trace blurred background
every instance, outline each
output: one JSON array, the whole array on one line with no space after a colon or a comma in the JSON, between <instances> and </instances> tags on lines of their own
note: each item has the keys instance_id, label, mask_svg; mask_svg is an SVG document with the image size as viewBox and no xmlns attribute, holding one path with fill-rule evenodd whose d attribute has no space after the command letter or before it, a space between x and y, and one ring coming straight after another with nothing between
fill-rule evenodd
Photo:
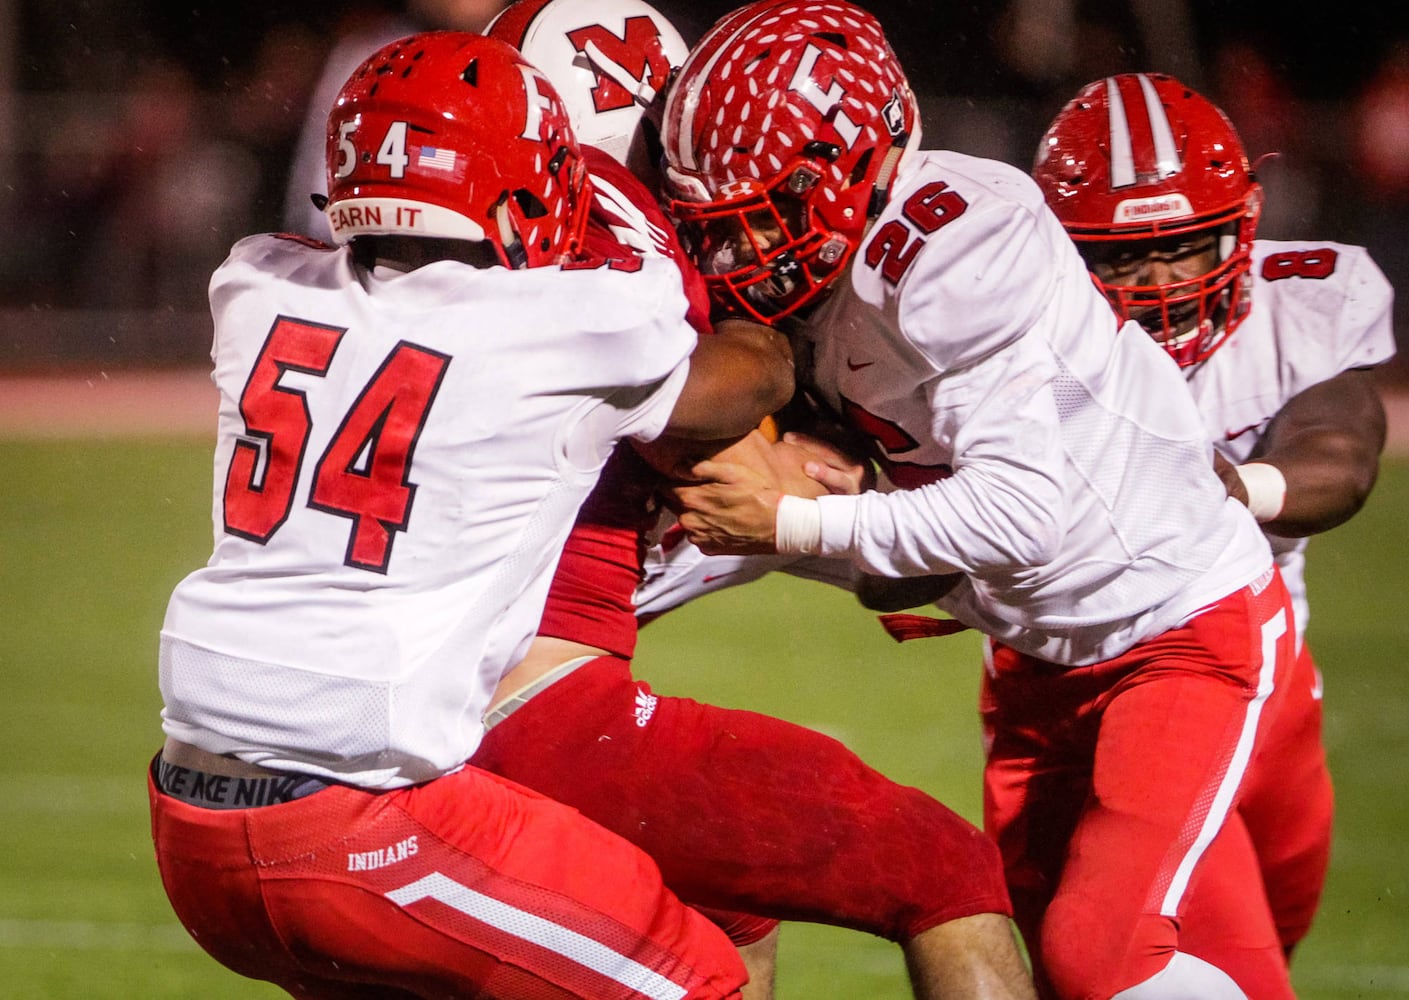
<instances>
[{"instance_id":1,"label":"blurred background","mask_svg":"<svg viewBox=\"0 0 1409 1000\"><path fill-rule=\"evenodd\" d=\"M251 232L292 228L286 197L300 129L312 103L323 114L317 79L339 44L368 48L420 25L474 27L498 10L499 0L440 0L247 3L146 0L0 0L0 363L0 371L203 364L208 351L205 283L234 240ZM1270 195L1260 236L1333 240L1366 245L1399 289L1409 274L1409 4L1252 0L1000 0L948 3L931 0L874 0L868 6L881 18L922 102L925 145L990 156L1027 168L1045 124L1082 83L1114 71L1164 70L1201 89L1229 112L1255 160ZM733 4L716 0L658 0L690 43ZM1396 325L1405 344L1409 294L1403 294ZM302 209L308 192L295 190L289 203ZM1409 371L1401 360L1390 375Z\"/></svg>"},{"instance_id":2,"label":"blurred background","mask_svg":"<svg viewBox=\"0 0 1409 1000\"><path fill-rule=\"evenodd\" d=\"M294 168L306 115L325 116L320 77L346 75L361 55L418 26L482 23L501 0L207 2L203 0L0 0L0 571L0 699L10 724L0 727L0 983L6 1000L274 1000L279 990L234 976L203 955L174 918L154 871L142 774L159 742L155 636L172 585L209 555L215 393L207 374L211 331L205 284L234 241L249 233L307 226L309 183ZM1260 235L1365 244L1398 289L1400 358L1385 373L1392 437L1379 486L1361 515L1313 544L1311 641L1326 675L1326 742L1338 798L1333 866L1319 919L1293 967L1302 1000L1409 998L1409 797L1404 794L1409 747L1409 616L1404 615L1409 539L1409 77L1409 3L1287 0L871 0L922 100L925 145L990 156L1027 169L1044 126L1081 84L1115 71L1164 70L1203 90L1230 113L1254 158L1269 195ZM777 715L842 738L874 766L978 819L977 643L971 634L897 647L846 594L784 577L702 599L646 629L635 665L657 690ZM883 940L824 927L789 925L780 960L780 997L892 1000L908 995L899 952ZM725 0L654 0L690 43L733 5Z\"/></svg>"}]
</instances>

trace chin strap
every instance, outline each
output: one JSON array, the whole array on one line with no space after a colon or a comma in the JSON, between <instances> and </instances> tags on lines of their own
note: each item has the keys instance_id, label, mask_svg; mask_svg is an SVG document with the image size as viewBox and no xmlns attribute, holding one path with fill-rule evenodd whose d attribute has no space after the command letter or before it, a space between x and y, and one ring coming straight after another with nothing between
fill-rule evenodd
<instances>
[{"instance_id":1,"label":"chin strap","mask_svg":"<svg viewBox=\"0 0 1409 1000\"><path fill-rule=\"evenodd\" d=\"M878 171L867 211L867 219L874 219L880 212L888 200L895 172L910 137L908 133L899 136L887 152Z\"/></svg>"},{"instance_id":2,"label":"chin strap","mask_svg":"<svg viewBox=\"0 0 1409 1000\"><path fill-rule=\"evenodd\" d=\"M511 269L524 269L528 263L527 253L518 235L513 229L508 207L509 192L505 191L494 209L494 216L505 258L505 262Z\"/></svg>"}]
</instances>

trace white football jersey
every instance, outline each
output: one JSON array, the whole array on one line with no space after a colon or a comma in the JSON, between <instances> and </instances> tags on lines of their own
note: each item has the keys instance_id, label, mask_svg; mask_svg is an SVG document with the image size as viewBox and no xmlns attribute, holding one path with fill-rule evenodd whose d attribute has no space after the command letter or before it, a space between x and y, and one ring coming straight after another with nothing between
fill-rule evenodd
<instances>
[{"instance_id":1,"label":"white football jersey","mask_svg":"<svg viewBox=\"0 0 1409 1000\"><path fill-rule=\"evenodd\" d=\"M887 206L859 247L845 279L807 323L815 382L826 400L874 439L887 477L902 490L820 498L824 556L848 553L863 570L892 577L963 571L968 579L938 604L961 621L1029 654L1064 664L1091 663L1114 656L1261 575L1271 563L1267 544L1248 510L1229 497L1214 471L1207 433L1176 365L1136 324L1121 330L1067 235L1027 174L1004 164L950 152L919 152L902 166Z\"/></svg>"},{"instance_id":2,"label":"white football jersey","mask_svg":"<svg viewBox=\"0 0 1409 1000\"><path fill-rule=\"evenodd\" d=\"M1187 378L1214 447L1235 464L1246 462L1274 416L1294 395L1350 369L1377 366L1396 353L1391 319L1393 288L1362 247L1323 242L1282 242L1256 240L1252 256L1252 307L1234 333L1204 362L1188 370ZM1304 566L1307 539L1267 536L1293 598L1299 640L1304 633L1308 618Z\"/></svg>"},{"instance_id":3,"label":"white football jersey","mask_svg":"<svg viewBox=\"0 0 1409 1000\"><path fill-rule=\"evenodd\" d=\"M211 281L214 377L220 396L213 507L215 546L208 565L183 579L171 597L162 633L160 675L165 733L209 750L273 767L370 787L393 787L431 778L459 766L479 745L482 714L502 672L517 660L536 630L552 571L579 506L620 437L651 439L663 430L682 386L695 340L675 263L659 258L594 268L478 269L446 260L406 273L357 271L347 250L311 246L286 238L259 236L240 241Z\"/></svg>"},{"instance_id":4,"label":"white football jersey","mask_svg":"<svg viewBox=\"0 0 1409 1000\"><path fill-rule=\"evenodd\" d=\"M636 615L643 620L650 620L699 597L758 580L774 571L834 586L852 592L859 583L859 572L849 560L788 554L736 555L707 555L681 536L652 544L646 550L642 567L642 579L632 596Z\"/></svg>"}]
</instances>

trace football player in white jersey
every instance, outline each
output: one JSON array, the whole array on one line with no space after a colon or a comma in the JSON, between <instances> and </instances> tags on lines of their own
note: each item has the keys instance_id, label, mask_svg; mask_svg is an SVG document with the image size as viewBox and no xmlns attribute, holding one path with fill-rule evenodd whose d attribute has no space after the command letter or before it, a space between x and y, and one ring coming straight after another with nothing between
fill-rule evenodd
<instances>
[{"instance_id":1,"label":"football player in white jersey","mask_svg":"<svg viewBox=\"0 0 1409 1000\"><path fill-rule=\"evenodd\" d=\"M670 433L709 439L744 433L792 392L791 360L783 337L757 324L735 325L697 344L678 270L667 260L583 250L591 181L554 88L510 46L478 35L444 32L412 36L380 49L350 77L328 117L329 221L339 247L281 235L242 239L211 281L214 377L221 399L214 463L214 555L173 592L160 637L164 743L148 783L157 859L168 897L186 928L223 965L301 996L736 997L747 975L727 937L670 893L646 854L567 807L466 764L482 737L481 717L502 674L530 644L564 537L615 443Z\"/></svg>"},{"instance_id":2,"label":"football player in white jersey","mask_svg":"<svg viewBox=\"0 0 1409 1000\"><path fill-rule=\"evenodd\" d=\"M1033 991L1007 918L1011 911L997 850L974 826L930 796L885 778L835 739L779 719L655 692L631 671L637 631L631 595L641 576L642 552L660 517L661 474L643 462L634 445L622 444L608 461L564 546L535 641L504 680L486 717L487 731L472 763L557 799L644 848L660 866L665 885L724 927L749 967L748 1000L771 998L778 918L824 922L870 932L899 943L917 997L1027 998ZM667 254L680 263L688 288L699 293L697 320L708 328L708 294L651 192L625 166L646 172L647 151L660 145L651 119L673 67L683 61L688 50L669 22L642 0L518 0L492 24L489 35L511 43L555 84L583 147L595 191L592 216L645 255ZM732 447L750 449L763 441L756 435Z\"/></svg>"},{"instance_id":3,"label":"football player in white jersey","mask_svg":"<svg viewBox=\"0 0 1409 1000\"><path fill-rule=\"evenodd\" d=\"M285 230L326 241L331 237L328 220L316 203L327 194L326 163L326 112L347 78L371 53L400 38L426 30L449 30L482 32L503 5L503 0L403 0L399 3L348 6L335 24L334 37L311 90L287 174L280 224Z\"/></svg>"},{"instance_id":4,"label":"football player in white jersey","mask_svg":"<svg viewBox=\"0 0 1409 1000\"><path fill-rule=\"evenodd\" d=\"M1290 601L1257 523L1214 474L1206 432L1176 366L1148 337L1123 331L1034 181L1014 167L945 151L920 151L917 104L875 18L844 0L763 0L722 18L693 50L669 92L664 120L667 192L689 248L718 297L739 312L793 327L795 354L822 400L865 432L890 489L807 499L786 495L770 470L729 463L700 463L696 483L677 490L683 528L704 550L844 556L865 572L894 578L959 575L939 606L989 637L983 708L990 741L985 775L985 823L998 842L1042 991L1055 998L1291 997L1291 986L1264 899L1249 928L1244 907L1218 908L1256 892L1259 874L1232 803L1278 709L1295 653ZM1220 968L1183 950L1180 922L1198 894L1209 894L1208 911L1251 946Z\"/></svg>"},{"instance_id":5,"label":"football player in white jersey","mask_svg":"<svg viewBox=\"0 0 1409 1000\"><path fill-rule=\"evenodd\" d=\"M1303 571L1307 537L1342 523L1360 509L1375 482L1386 429L1385 412L1370 371L1393 356L1392 288L1363 248L1337 243L1254 239L1263 196L1233 125L1215 105L1174 78L1158 74L1126 74L1089 83L1058 113L1040 144L1032 173L1121 318L1135 318L1181 367L1204 420L1225 485L1261 522L1294 602L1298 658L1286 704L1238 805L1257 850L1282 945L1288 956L1310 927L1324 883L1331 842L1332 790L1321 741L1321 681L1306 644L1307 598Z\"/></svg>"}]
</instances>

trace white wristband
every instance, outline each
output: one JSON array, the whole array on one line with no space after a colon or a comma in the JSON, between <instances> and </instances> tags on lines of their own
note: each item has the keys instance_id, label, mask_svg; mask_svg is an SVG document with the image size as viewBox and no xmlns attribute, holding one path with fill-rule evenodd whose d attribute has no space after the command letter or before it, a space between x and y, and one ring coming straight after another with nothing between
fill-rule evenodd
<instances>
[{"instance_id":1,"label":"white wristband","mask_svg":"<svg viewBox=\"0 0 1409 1000\"><path fill-rule=\"evenodd\" d=\"M821 510L817 500L784 494L780 499L777 507L775 526L775 548L779 554L815 554L820 551L822 538Z\"/></svg>"},{"instance_id":2,"label":"white wristband","mask_svg":"<svg viewBox=\"0 0 1409 1000\"><path fill-rule=\"evenodd\" d=\"M1258 522L1263 523L1276 519L1283 510L1287 487L1285 479L1281 471L1273 465L1255 462L1237 466L1236 470L1247 492L1247 507Z\"/></svg>"}]
</instances>

